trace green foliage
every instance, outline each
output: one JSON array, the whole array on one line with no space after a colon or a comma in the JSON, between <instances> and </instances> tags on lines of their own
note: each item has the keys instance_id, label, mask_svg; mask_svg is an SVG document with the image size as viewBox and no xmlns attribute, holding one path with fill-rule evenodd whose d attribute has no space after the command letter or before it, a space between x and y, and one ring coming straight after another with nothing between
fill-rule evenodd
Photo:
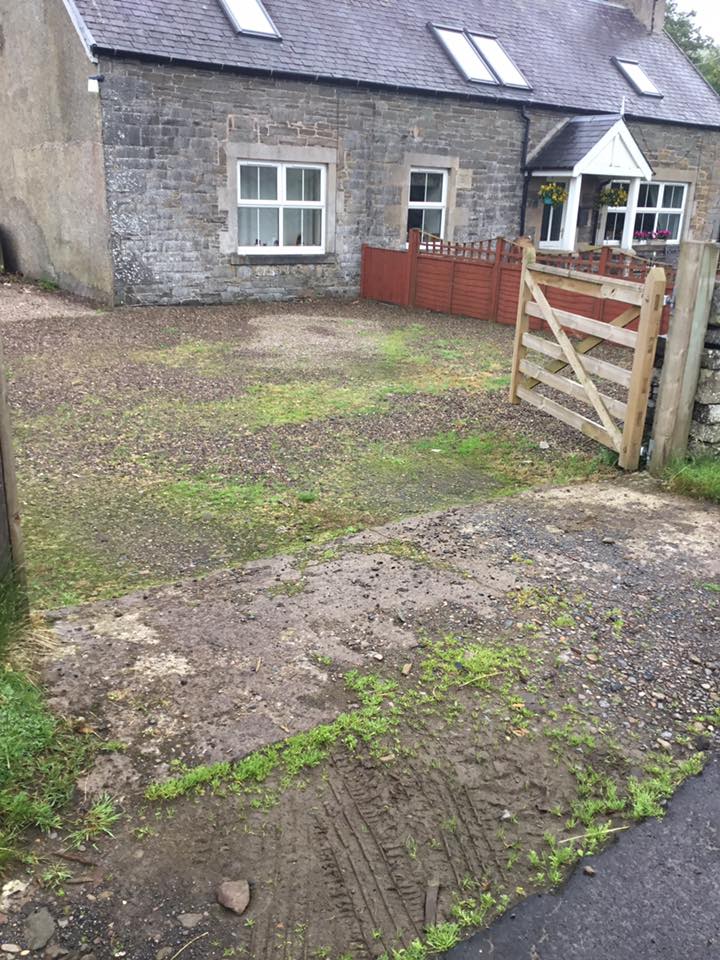
<instances>
[{"instance_id":1,"label":"green foliage","mask_svg":"<svg viewBox=\"0 0 720 960\"><path fill-rule=\"evenodd\" d=\"M669 465L666 471L665 478L672 491L700 499L705 499L720 503L720 459L708 456L682 461L675 461Z\"/></svg>"},{"instance_id":2,"label":"green foliage","mask_svg":"<svg viewBox=\"0 0 720 960\"><path fill-rule=\"evenodd\" d=\"M76 780L88 760L90 749L86 742L73 734L67 726L48 711L37 688L23 675L0 667L0 816L0 869L18 853L17 844L23 831L32 827L45 831L59 828L61 824L59 811L72 794Z\"/></svg>"},{"instance_id":3,"label":"green foliage","mask_svg":"<svg viewBox=\"0 0 720 960\"><path fill-rule=\"evenodd\" d=\"M64 896L65 893L64 886L72 877L72 873L64 864L58 863L54 863L41 874L41 880L43 887L53 892L58 896Z\"/></svg>"},{"instance_id":4,"label":"green foliage","mask_svg":"<svg viewBox=\"0 0 720 960\"><path fill-rule=\"evenodd\" d=\"M68 842L75 846L80 846L85 843L92 842L103 836L113 837L112 828L121 818L122 814L117 811L113 801L108 795L104 794L93 804L73 831L68 836Z\"/></svg>"},{"instance_id":5,"label":"green foliage","mask_svg":"<svg viewBox=\"0 0 720 960\"><path fill-rule=\"evenodd\" d=\"M720 94L720 46L700 29L695 20L696 13L692 11L687 13L678 9L676 0L668 0L666 23L665 29L715 90Z\"/></svg>"},{"instance_id":6,"label":"green foliage","mask_svg":"<svg viewBox=\"0 0 720 960\"><path fill-rule=\"evenodd\" d=\"M459 924L451 922L444 923L431 926L426 929L426 943L427 947L431 952L438 953L443 953L451 949L457 944L460 938L460 928Z\"/></svg>"}]
</instances>

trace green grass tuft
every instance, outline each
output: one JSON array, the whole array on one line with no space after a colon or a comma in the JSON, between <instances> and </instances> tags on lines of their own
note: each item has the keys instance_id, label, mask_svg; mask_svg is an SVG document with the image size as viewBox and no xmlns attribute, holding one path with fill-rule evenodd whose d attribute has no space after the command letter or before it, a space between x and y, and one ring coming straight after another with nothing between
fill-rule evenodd
<instances>
[{"instance_id":1,"label":"green grass tuft","mask_svg":"<svg viewBox=\"0 0 720 960\"><path fill-rule=\"evenodd\" d=\"M700 499L705 499L720 503L720 458L706 457L701 457L683 462L675 461L668 466L665 474L665 478L670 488L675 492Z\"/></svg>"}]
</instances>

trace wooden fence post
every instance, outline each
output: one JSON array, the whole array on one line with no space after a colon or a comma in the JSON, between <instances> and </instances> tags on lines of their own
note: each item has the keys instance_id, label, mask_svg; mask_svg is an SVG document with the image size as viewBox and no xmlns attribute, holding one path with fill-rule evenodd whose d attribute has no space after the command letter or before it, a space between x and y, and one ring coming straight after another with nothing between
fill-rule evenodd
<instances>
[{"instance_id":1,"label":"wooden fence post","mask_svg":"<svg viewBox=\"0 0 720 960\"><path fill-rule=\"evenodd\" d=\"M0 342L0 467L2 472L3 504L8 531L10 555L7 559L3 558L3 575L10 571L15 583L21 590L22 596L17 599L22 606L26 606L25 588L26 584L25 559L24 548L20 524L20 514L8 398L7 380L5 370L4 352Z\"/></svg>"},{"instance_id":2,"label":"wooden fence post","mask_svg":"<svg viewBox=\"0 0 720 960\"><path fill-rule=\"evenodd\" d=\"M416 301L416 286L419 254L421 235L421 231L415 228L410 231L408 244L409 266L409 274L408 297L407 305L414 308Z\"/></svg>"},{"instance_id":3,"label":"wooden fence post","mask_svg":"<svg viewBox=\"0 0 720 960\"><path fill-rule=\"evenodd\" d=\"M497 322L498 311L499 307L501 285L503 262L505 253L506 241L501 237L497 237L495 245L495 258L493 266L491 293L490 313L489 320L492 322Z\"/></svg>"},{"instance_id":4,"label":"wooden fence post","mask_svg":"<svg viewBox=\"0 0 720 960\"><path fill-rule=\"evenodd\" d=\"M666 346L652 436L652 447L649 468L654 475L660 475L672 459L685 456L699 376L702 354L709 318L720 252L720 244L706 242L684 241L681 245L675 288L675 306L672 316Z\"/></svg>"},{"instance_id":5,"label":"wooden fence post","mask_svg":"<svg viewBox=\"0 0 720 960\"><path fill-rule=\"evenodd\" d=\"M521 379L520 362L525 359L527 354L527 348L523 342L523 337L529 330L529 319L526 308L527 304L533 298L527 282L528 268L536 261L536 252L534 246L528 244L523 251L523 255L515 333L511 380L509 398L511 403L518 404L519 400L517 389Z\"/></svg>"},{"instance_id":6,"label":"wooden fence post","mask_svg":"<svg viewBox=\"0 0 720 960\"><path fill-rule=\"evenodd\" d=\"M666 275L662 268L653 266L648 273L644 286L631 377L619 462L622 468L630 472L638 469L652 375L654 358L664 302Z\"/></svg>"}]
</instances>

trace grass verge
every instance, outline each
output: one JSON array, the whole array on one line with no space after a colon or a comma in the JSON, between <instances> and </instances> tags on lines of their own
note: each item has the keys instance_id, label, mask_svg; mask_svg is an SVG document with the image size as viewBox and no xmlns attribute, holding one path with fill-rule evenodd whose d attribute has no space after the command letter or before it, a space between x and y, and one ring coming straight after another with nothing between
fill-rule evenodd
<instances>
[{"instance_id":1,"label":"grass verge","mask_svg":"<svg viewBox=\"0 0 720 960\"><path fill-rule=\"evenodd\" d=\"M666 470L665 478L671 490L677 493L684 494L699 499L704 499L720 503L720 459L711 457L702 457L683 461L673 461Z\"/></svg>"}]
</instances>

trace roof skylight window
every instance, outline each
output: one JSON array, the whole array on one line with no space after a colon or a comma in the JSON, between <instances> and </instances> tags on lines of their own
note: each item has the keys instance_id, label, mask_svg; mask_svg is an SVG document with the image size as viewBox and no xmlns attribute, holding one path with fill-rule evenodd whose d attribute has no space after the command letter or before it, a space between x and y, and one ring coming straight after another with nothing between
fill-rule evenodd
<instances>
[{"instance_id":1,"label":"roof skylight window","mask_svg":"<svg viewBox=\"0 0 720 960\"><path fill-rule=\"evenodd\" d=\"M271 18L260 0L219 0L237 32L281 39L280 35Z\"/></svg>"},{"instance_id":2,"label":"roof skylight window","mask_svg":"<svg viewBox=\"0 0 720 960\"><path fill-rule=\"evenodd\" d=\"M496 38L472 33L470 36L472 41L503 85L527 88L530 86L528 82Z\"/></svg>"},{"instance_id":3,"label":"roof skylight window","mask_svg":"<svg viewBox=\"0 0 720 960\"><path fill-rule=\"evenodd\" d=\"M624 59L614 58L614 62L639 94L646 96L662 97L662 94L637 61Z\"/></svg>"},{"instance_id":4,"label":"roof skylight window","mask_svg":"<svg viewBox=\"0 0 720 960\"><path fill-rule=\"evenodd\" d=\"M442 27L433 28L449 55L466 79L477 82L496 84L497 80L488 67L470 38L464 31Z\"/></svg>"}]
</instances>

